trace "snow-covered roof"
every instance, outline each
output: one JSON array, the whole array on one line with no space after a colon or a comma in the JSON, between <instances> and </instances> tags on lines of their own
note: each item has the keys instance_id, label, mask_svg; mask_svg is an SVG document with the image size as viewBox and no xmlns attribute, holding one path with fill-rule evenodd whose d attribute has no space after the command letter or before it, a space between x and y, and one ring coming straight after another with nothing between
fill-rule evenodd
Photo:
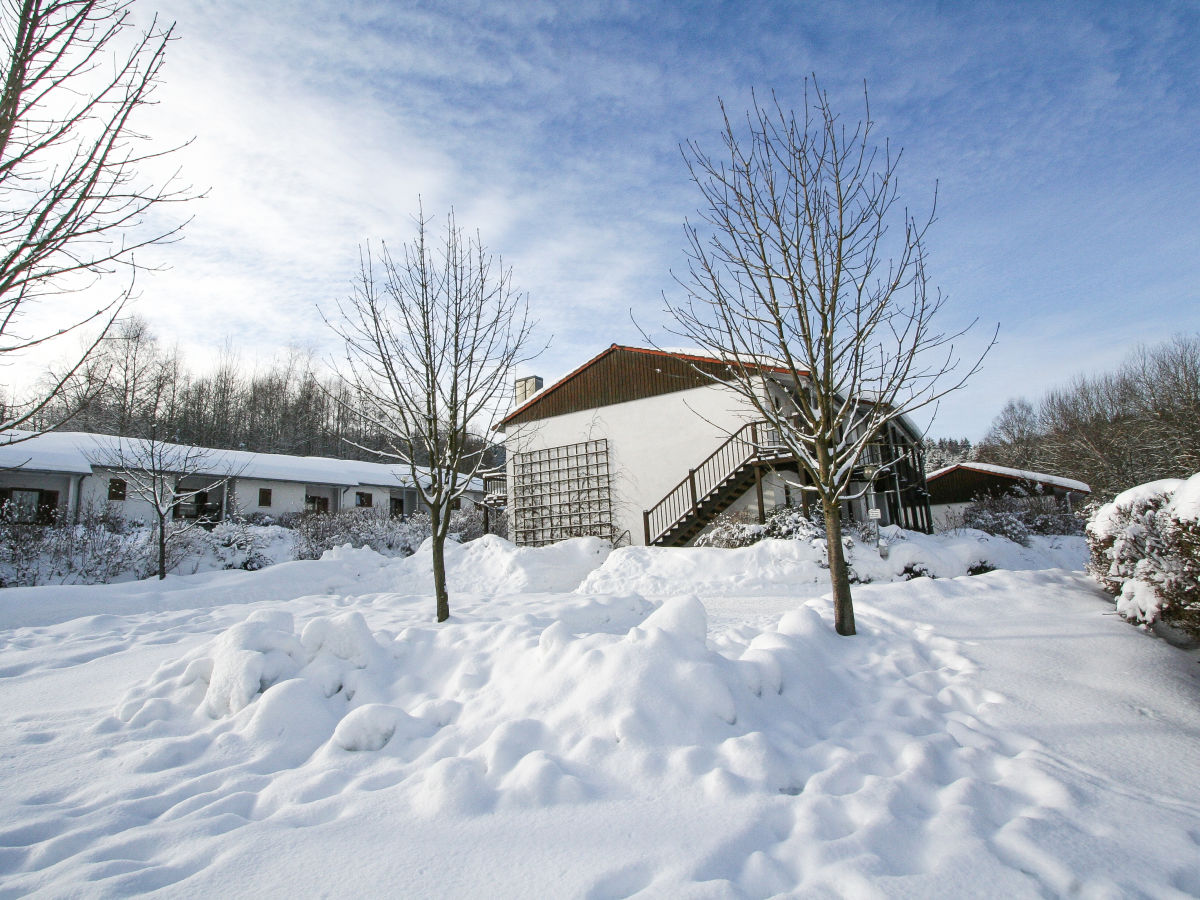
<instances>
[{"instance_id":1,"label":"snow-covered roof","mask_svg":"<svg viewBox=\"0 0 1200 900\"><path fill-rule=\"evenodd\" d=\"M233 450L210 449L204 451L204 458L199 466L203 474L228 475L245 478L350 487L362 485L387 486L413 486L408 464L370 462L322 457L261 453ZM47 432L17 443L0 445L0 469L76 474L91 474L94 466L109 465L123 446L127 457L136 457L136 446L142 443L139 439L78 432ZM483 490L482 479L472 479L471 490Z\"/></svg>"},{"instance_id":2,"label":"snow-covered roof","mask_svg":"<svg viewBox=\"0 0 1200 900\"><path fill-rule=\"evenodd\" d=\"M1055 486L1066 490L1090 493L1090 487L1085 483L1068 478L980 462L971 461L957 463L943 468L927 475L926 481L932 481L954 470L963 469L997 475L1018 480Z\"/></svg>"}]
</instances>

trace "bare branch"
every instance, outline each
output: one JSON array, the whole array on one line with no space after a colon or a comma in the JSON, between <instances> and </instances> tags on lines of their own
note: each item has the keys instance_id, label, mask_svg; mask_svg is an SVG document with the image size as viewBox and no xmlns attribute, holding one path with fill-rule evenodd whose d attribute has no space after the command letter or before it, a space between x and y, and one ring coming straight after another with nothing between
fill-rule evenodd
<instances>
[{"instance_id":1,"label":"bare branch","mask_svg":"<svg viewBox=\"0 0 1200 900\"><path fill-rule=\"evenodd\" d=\"M159 205L187 201L197 195L173 176L159 183L139 177L139 167L179 148L137 150L146 138L133 128L140 109L152 103L173 29L154 20L140 34L132 24L128 0L15 0L0 7L0 34L4 34L6 52L0 108L0 357L44 345L86 326L98 327L68 370L69 375L81 368L131 296L134 272L146 265L135 257L140 249L176 239L186 223L149 226L150 212ZM127 270L129 281L90 313L42 331L25 329L30 310L63 295L88 291L119 269ZM48 384L40 395L0 422L0 431L22 424L42 412L64 384Z\"/></svg>"},{"instance_id":2,"label":"bare branch","mask_svg":"<svg viewBox=\"0 0 1200 900\"><path fill-rule=\"evenodd\" d=\"M335 368L355 408L384 438L388 446L377 453L407 462L413 483L431 512L438 622L449 616L441 549L448 534L453 505L485 467L486 439L510 400L512 369L533 357L527 353L532 327L526 296L514 288L510 270L486 249L478 235L465 234L450 211L440 241L430 233L430 221L421 209L415 218L416 236L393 255L385 244L363 246L352 295L336 304L336 312L324 319L344 343L343 359Z\"/></svg>"},{"instance_id":3,"label":"bare branch","mask_svg":"<svg viewBox=\"0 0 1200 900\"><path fill-rule=\"evenodd\" d=\"M667 330L726 364L728 376L706 375L725 382L773 427L804 473L805 488L820 499L826 521L839 633L853 634L853 614L840 542L842 502L864 492L861 463L868 447L906 416L961 388L979 368L984 354L963 367L955 346L967 329L951 332L939 329L936 318L946 299L927 282L925 237L935 219L936 193L928 215L918 218L900 206L897 173L900 154L876 143L864 88L864 118L850 128L835 113L815 78L806 81L803 114L786 109L774 94L764 103L756 95L743 123L736 123L722 105L722 153L714 157L690 141L680 149L703 199L696 224L686 223L688 273L676 277L685 298L667 306L674 325ZM876 472L886 471L895 461L881 460Z\"/></svg>"}]
</instances>

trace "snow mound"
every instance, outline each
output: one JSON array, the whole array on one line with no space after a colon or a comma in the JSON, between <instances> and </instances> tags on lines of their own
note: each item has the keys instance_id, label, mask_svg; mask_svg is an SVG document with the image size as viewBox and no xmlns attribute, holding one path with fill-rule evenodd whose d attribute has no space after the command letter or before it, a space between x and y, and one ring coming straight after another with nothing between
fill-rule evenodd
<instances>
[{"instance_id":1,"label":"snow mound","mask_svg":"<svg viewBox=\"0 0 1200 900\"><path fill-rule=\"evenodd\" d=\"M448 626L410 626L397 635L371 631L361 611L314 617L298 628L287 613L255 612L185 658L165 665L118 707L116 719L135 737L162 744L140 763L147 771L190 764L232 741L242 742L271 771L290 774L277 789L313 780L313 768L336 780L342 754L384 754L398 767L395 779L411 809L430 815L475 815L499 808L571 803L622 792L631 772L651 773L656 781L682 787L700 780L713 796L797 792L812 773L802 751L825 727L862 706L862 681L837 662L841 650L827 623L812 609L800 609L732 655L708 646L706 609L696 594L669 596L631 627L607 632L612 607L598 601L559 600L577 611L549 624L533 616Z\"/></svg>"},{"instance_id":2,"label":"snow mound","mask_svg":"<svg viewBox=\"0 0 1200 900\"><path fill-rule=\"evenodd\" d=\"M604 561L611 548L608 542L593 537L571 539L543 547L519 547L495 535L486 535L465 544L446 542L445 559L448 587L451 592L488 593L499 596L521 593L560 592L574 590L590 572ZM409 589L432 590L432 541L427 539L411 557L395 561L391 568L397 575L402 575Z\"/></svg>"},{"instance_id":3,"label":"snow mound","mask_svg":"<svg viewBox=\"0 0 1200 900\"><path fill-rule=\"evenodd\" d=\"M586 576L577 591L582 594L625 593L659 596L689 591L705 596L727 596L760 592L795 593L798 585L829 582L823 540L803 541L769 539L738 549L630 547L613 551L600 567ZM1076 536L1032 537L1028 548L1006 539L967 529L952 533L929 535L893 528L882 529L886 557L874 546L855 542L846 555L855 579L862 582L902 581L918 573L943 578L963 576L982 569L1034 570L1054 568L1082 569L1087 555L1085 540Z\"/></svg>"}]
</instances>

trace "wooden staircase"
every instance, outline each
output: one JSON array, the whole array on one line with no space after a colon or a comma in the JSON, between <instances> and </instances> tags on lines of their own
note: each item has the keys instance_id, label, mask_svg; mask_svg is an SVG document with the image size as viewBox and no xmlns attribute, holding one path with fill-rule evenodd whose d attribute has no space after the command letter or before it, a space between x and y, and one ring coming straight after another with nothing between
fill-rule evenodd
<instances>
[{"instance_id":1,"label":"wooden staircase","mask_svg":"<svg viewBox=\"0 0 1200 900\"><path fill-rule=\"evenodd\" d=\"M682 546L694 538L719 514L724 511L760 481L763 467L786 462L791 458L778 440L776 431L765 422L754 422L743 426L695 468L655 506L643 512L646 545Z\"/></svg>"}]
</instances>

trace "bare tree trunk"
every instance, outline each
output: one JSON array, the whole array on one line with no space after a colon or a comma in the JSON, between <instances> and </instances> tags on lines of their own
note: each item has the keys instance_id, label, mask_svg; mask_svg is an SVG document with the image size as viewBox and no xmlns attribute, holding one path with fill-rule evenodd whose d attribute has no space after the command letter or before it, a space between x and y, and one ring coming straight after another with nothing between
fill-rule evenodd
<instances>
[{"instance_id":1,"label":"bare tree trunk","mask_svg":"<svg viewBox=\"0 0 1200 900\"><path fill-rule=\"evenodd\" d=\"M166 517L159 513L158 520L158 563L157 576L159 580L165 579L166 571Z\"/></svg>"},{"instance_id":2,"label":"bare tree trunk","mask_svg":"<svg viewBox=\"0 0 1200 900\"><path fill-rule=\"evenodd\" d=\"M431 531L432 541L432 560L436 606L436 622L445 622L449 617L448 592L447 588L444 555L444 547L448 529L441 525L442 511L439 507L431 507L430 511L433 524Z\"/></svg>"},{"instance_id":3,"label":"bare tree trunk","mask_svg":"<svg viewBox=\"0 0 1200 900\"><path fill-rule=\"evenodd\" d=\"M841 509L837 502L823 501L823 511L826 530L827 553L833 596L835 623L835 630L839 635L848 636L856 634L855 624L850 585L842 540Z\"/></svg>"}]
</instances>

